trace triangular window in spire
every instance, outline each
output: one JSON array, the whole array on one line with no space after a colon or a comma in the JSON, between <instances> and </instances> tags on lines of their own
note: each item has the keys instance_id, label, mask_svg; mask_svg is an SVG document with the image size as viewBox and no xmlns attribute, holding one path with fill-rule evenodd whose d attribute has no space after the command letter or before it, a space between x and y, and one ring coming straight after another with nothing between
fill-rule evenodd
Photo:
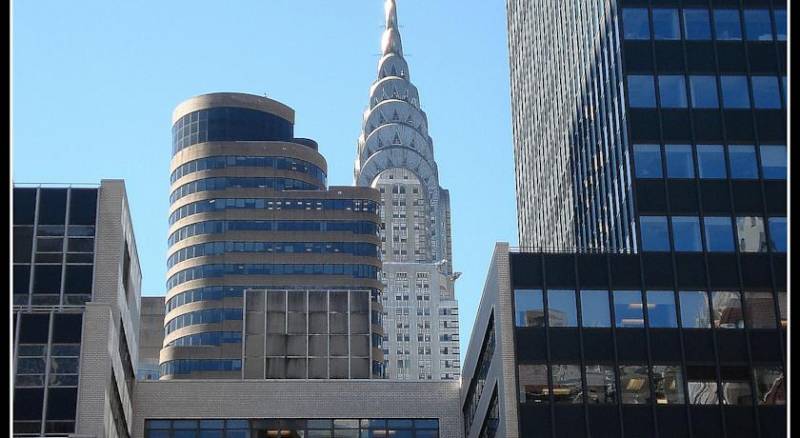
<instances>
[{"instance_id":1,"label":"triangular window in spire","mask_svg":"<svg viewBox=\"0 0 800 438\"><path fill-rule=\"evenodd\" d=\"M397 122L401 121L400 120L399 115L398 116L397 110L394 110L392 118L392 121Z\"/></svg>"},{"instance_id":2,"label":"triangular window in spire","mask_svg":"<svg viewBox=\"0 0 800 438\"><path fill-rule=\"evenodd\" d=\"M410 113L406 121L406 124L413 126L414 126L414 122L413 117Z\"/></svg>"},{"instance_id":3,"label":"triangular window in spire","mask_svg":"<svg viewBox=\"0 0 800 438\"><path fill-rule=\"evenodd\" d=\"M393 76L397 76L396 66L395 68L394 64L391 68L391 75Z\"/></svg>"},{"instance_id":4,"label":"triangular window in spire","mask_svg":"<svg viewBox=\"0 0 800 438\"><path fill-rule=\"evenodd\" d=\"M379 150L380 149L383 148L383 144L382 140L380 136L378 136L377 146Z\"/></svg>"},{"instance_id":5,"label":"triangular window in spire","mask_svg":"<svg viewBox=\"0 0 800 438\"><path fill-rule=\"evenodd\" d=\"M385 122L385 119L383 115L382 111L378 111L379 115L379 123L382 124Z\"/></svg>"},{"instance_id":6,"label":"triangular window in spire","mask_svg":"<svg viewBox=\"0 0 800 438\"><path fill-rule=\"evenodd\" d=\"M393 145L402 145L402 142L400 138L399 133L395 132L392 142Z\"/></svg>"},{"instance_id":7,"label":"triangular window in spire","mask_svg":"<svg viewBox=\"0 0 800 438\"><path fill-rule=\"evenodd\" d=\"M396 99L398 98L399 94L396 88L397 87L393 87L393 90L392 97Z\"/></svg>"}]
</instances>

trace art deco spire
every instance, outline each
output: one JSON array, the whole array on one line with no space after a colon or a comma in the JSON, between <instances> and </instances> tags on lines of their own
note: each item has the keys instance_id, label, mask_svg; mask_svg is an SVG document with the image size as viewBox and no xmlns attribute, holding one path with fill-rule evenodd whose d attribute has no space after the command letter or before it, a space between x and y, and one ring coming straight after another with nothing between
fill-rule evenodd
<instances>
[{"instance_id":1,"label":"art deco spire","mask_svg":"<svg viewBox=\"0 0 800 438\"><path fill-rule=\"evenodd\" d=\"M402 45L397 22L396 4L394 0L386 0L385 7L385 15L386 27L382 39L382 53L384 56L392 53L403 57L402 49Z\"/></svg>"}]
</instances>

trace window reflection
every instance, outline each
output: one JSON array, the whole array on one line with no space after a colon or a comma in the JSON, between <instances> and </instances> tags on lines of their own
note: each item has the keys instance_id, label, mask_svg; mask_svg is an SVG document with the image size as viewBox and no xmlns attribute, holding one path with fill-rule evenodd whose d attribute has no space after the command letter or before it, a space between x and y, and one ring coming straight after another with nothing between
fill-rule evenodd
<instances>
[{"instance_id":1,"label":"window reflection","mask_svg":"<svg viewBox=\"0 0 800 438\"><path fill-rule=\"evenodd\" d=\"M716 80L716 76L690 76L690 83L692 99L692 107L701 109L708 108L718 108L719 105Z\"/></svg>"},{"instance_id":2,"label":"window reflection","mask_svg":"<svg viewBox=\"0 0 800 438\"><path fill-rule=\"evenodd\" d=\"M655 40L676 40L680 39L680 29L677 9L665 9L657 8L653 10L653 29Z\"/></svg>"},{"instance_id":3,"label":"window reflection","mask_svg":"<svg viewBox=\"0 0 800 438\"><path fill-rule=\"evenodd\" d=\"M717 328L729 329L744 328L744 322L741 303L741 297L739 292L712 292L712 302L714 325Z\"/></svg>"},{"instance_id":4,"label":"window reflection","mask_svg":"<svg viewBox=\"0 0 800 438\"><path fill-rule=\"evenodd\" d=\"M778 86L778 78L774 76L751 76L754 107L760 109L781 109L781 98Z\"/></svg>"},{"instance_id":5,"label":"window reflection","mask_svg":"<svg viewBox=\"0 0 800 438\"><path fill-rule=\"evenodd\" d=\"M734 251L733 229L730 217L707 217L703 218L706 243L706 249L710 252L730 252Z\"/></svg>"},{"instance_id":6,"label":"window reflection","mask_svg":"<svg viewBox=\"0 0 800 438\"><path fill-rule=\"evenodd\" d=\"M628 81L629 106L633 108L655 108L656 106L654 83L653 76L645 75L630 75L627 77Z\"/></svg>"},{"instance_id":7,"label":"window reflection","mask_svg":"<svg viewBox=\"0 0 800 438\"><path fill-rule=\"evenodd\" d=\"M721 367L722 387L722 400L724 405L753 405L751 386L748 369L745 367Z\"/></svg>"},{"instance_id":8,"label":"window reflection","mask_svg":"<svg viewBox=\"0 0 800 438\"><path fill-rule=\"evenodd\" d=\"M621 403L626 404L646 404L650 402L651 397L647 367L640 365L633 365L631 366L620 366Z\"/></svg>"},{"instance_id":9,"label":"window reflection","mask_svg":"<svg viewBox=\"0 0 800 438\"><path fill-rule=\"evenodd\" d=\"M670 251L669 238L667 224L667 218L664 216L640 216L640 227L642 246L643 251Z\"/></svg>"},{"instance_id":10,"label":"window reflection","mask_svg":"<svg viewBox=\"0 0 800 438\"><path fill-rule=\"evenodd\" d=\"M777 292L778 302L779 306L779 310L780 326L785 329L788 325L787 312L787 292Z\"/></svg>"},{"instance_id":11,"label":"window reflection","mask_svg":"<svg viewBox=\"0 0 800 438\"><path fill-rule=\"evenodd\" d=\"M752 329L772 329L776 328L776 320L773 296L771 292L744 292L745 314L745 319L748 325Z\"/></svg>"},{"instance_id":12,"label":"window reflection","mask_svg":"<svg viewBox=\"0 0 800 438\"><path fill-rule=\"evenodd\" d=\"M730 145L728 148L731 176L734 179L754 179L758 178L758 173L756 156L754 146L750 145Z\"/></svg>"},{"instance_id":13,"label":"window reflection","mask_svg":"<svg viewBox=\"0 0 800 438\"><path fill-rule=\"evenodd\" d=\"M557 403L577 404L582 403L583 399L580 365L552 365L553 390L554 400Z\"/></svg>"},{"instance_id":14,"label":"window reflection","mask_svg":"<svg viewBox=\"0 0 800 438\"><path fill-rule=\"evenodd\" d=\"M636 144L634 147L634 155L637 178L662 178L662 167L660 146L656 144Z\"/></svg>"},{"instance_id":15,"label":"window reflection","mask_svg":"<svg viewBox=\"0 0 800 438\"><path fill-rule=\"evenodd\" d=\"M694 178L694 166L692 154L692 149L691 145L666 144L665 147L665 151L667 166L667 176L670 178Z\"/></svg>"},{"instance_id":16,"label":"window reflection","mask_svg":"<svg viewBox=\"0 0 800 438\"><path fill-rule=\"evenodd\" d=\"M684 19L684 23L687 40L708 40L711 38L711 34L708 9L683 9Z\"/></svg>"},{"instance_id":17,"label":"window reflection","mask_svg":"<svg viewBox=\"0 0 800 438\"><path fill-rule=\"evenodd\" d=\"M724 179L727 175L723 145L696 145L699 173L699 177L703 179Z\"/></svg>"},{"instance_id":18,"label":"window reflection","mask_svg":"<svg viewBox=\"0 0 800 438\"><path fill-rule=\"evenodd\" d=\"M659 75L659 88L660 104L662 108L687 108L687 100L685 82L683 76L675 75Z\"/></svg>"},{"instance_id":19,"label":"window reflection","mask_svg":"<svg viewBox=\"0 0 800 438\"><path fill-rule=\"evenodd\" d=\"M768 219L768 222L770 234L770 247L772 251L785 253L787 250L787 222L785 217L774 217Z\"/></svg>"},{"instance_id":20,"label":"window reflection","mask_svg":"<svg viewBox=\"0 0 800 438\"><path fill-rule=\"evenodd\" d=\"M698 252L702 251L702 246L700 232L699 218L687 216L672 216L672 227L675 251L694 252Z\"/></svg>"},{"instance_id":21,"label":"window reflection","mask_svg":"<svg viewBox=\"0 0 800 438\"><path fill-rule=\"evenodd\" d=\"M716 377L716 371L714 366L687 366L688 403L696 405L715 405L719 404L718 387Z\"/></svg>"},{"instance_id":22,"label":"window reflection","mask_svg":"<svg viewBox=\"0 0 800 438\"><path fill-rule=\"evenodd\" d=\"M776 179L785 180L787 176L787 150L785 145L761 145L760 150L762 173L764 179Z\"/></svg>"},{"instance_id":23,"label":"window reflection","mask_svg":"<svg viewBox=\"0 0 800 438\"><path fill-rule=\"evenodd\" d=\"M548 402L548 398L549 390L548 386L547 369L547 365L519 365L518 369L520 396L520 401L524 403L539 403Z\"/></svg>"},{"instance_id":24,"label":"window reflection","mask_svg":"<svg viewBox=\"0 0 800 438\"><path fill-rule=\"evenodd\" d=\"M753 369L755 380L756 393L759 405L781 405L785 404L786 393L785 380L783 370L779 367L756 367Z\"/></svg>"},{"instance_id":25,"label":"window reflection","mask_svg":"<svg viewBox=\"0 0 800 438\"><path fill-rule=\"evenodd\" d=\"M674 293L673 291L646 291L649 326L652 328L677 328L677 322Z\"/></svg>"},{"instance_id":26,"label":"window reflection","mask_svg":"<svg viewBox=\"0 0 800 438\"><path fill-rule=\"evenodd\" d=\"M750 108L750 99L748 91L748 82L746 76L721 76L720 78L722 89L723 106L728 109L741 109Z\"/></svg>"},{"instance_id":27,"label":"window reflection","mask_svg":"<svg viewBox=\"0 0 800 438\"><path fill-rule=\"evenodd\" d=\"M714 17L716 33L716 38L719 40L741 40L742 36L741 31L740 18L738 9L714 9Z\"/></svg>"},{"instance_id":28,"label":"window reflection","mask_svg":"<svg viewBox=\"0 0 800 438\"><path fill-rule=\"evenodd\" d=\"M608 291L602 290L581 290L581 309L582 323L583 327L610 327L610 313L608 297Z\"/></svg>"},{"instance_id":29,"label":"window reflection","mask_svg":"<svg viewBox=\"0 0 800 438\"><path fill-rule=\"evenodd\" d=\"M575 294L575 290L547 290L548 310L548 321L550 327L577 327L577 311Z\"/></svg>"},{"instance_id":30,"label":"window reflection","mask_svg":"<svg viewBox=\"0 0 800 438\"><path fill-rule=\"evenodd\" d=\"M615 326L620 328L635 327L644 327L644 323L642 307L642 297L640 291L614 291L613 293L615 320Z\"/></svg>"},{"instance_id":31,"label":"window reflection","mask_svg":"<svg viewBox=\"0 0 800 438\"><path fill-rule=\"evenodd\" d=\"M655 390L655 400L657 404L680 404L684 403L684 394L682 372L680 366L666 365L657 365L653 367L652 377Z\"/></svg>"},{"instance_id":32,"label":"window reflection","mask_svg":"<svg viewBox=\"0 0 800 438\"><path fill-rule=\"evenodd\" d=\"M545 324L542 290L538 289L536 290L515 290L515 310L516 314L515 321L517 327L544 327Z\"/></svg>"},{"instance_id":33,"label":"window reflection","mask_svg":"<svg viewBox=\"0 0 800 438\"><path fill-rule=\"evenodd\" d=\"M626 39L650 39L650 30L648 16L648 10L645 8L623 8L624 37Z\"/></svg>"},{"instance_id":34,"label":"window reflection","mask_svg":"<svg viewBox=\"0 0 800 438\"><path fill-rule=\"evenodd\" d=\"M587 402L591 404L598 404L615 403L616 387L614 368L609 365L587 365L585 368L586 384L586 390Z\"/></svg>"},{"instance_id":35,"label":"window reflection","mask_svg":"<svg viewBox=\"0 0 800 438\"><path fill-rule=\"evenodd\" d=\"M767 244L763 221L761 217L747 216L749 217L739 217L736 219L737 227L737 234L738 248L740 252L766 252L767 248Z\"/></svg>"},{"instance_id":36,"label":"window reflection","mask_svg":"<svg viewBox=\"0 0 800 438\"><path fill-rule=\"evenodd\" d=\"M744 14L745 28L747 40L752 41L772 41L772 34L769 10L765 9L745 9Z\"/></svg>"},{"instance_id":37,"label":"window reflection","mask_svg":"<svg viewBox=\"0 0 800 438\"><path fill-rule=\"evenodd\" d=\"M710 328L710 321L708 295L703 291L680 291L679 296L681 311L681 324L683 328Z\"/></svg>"}]
</instances>

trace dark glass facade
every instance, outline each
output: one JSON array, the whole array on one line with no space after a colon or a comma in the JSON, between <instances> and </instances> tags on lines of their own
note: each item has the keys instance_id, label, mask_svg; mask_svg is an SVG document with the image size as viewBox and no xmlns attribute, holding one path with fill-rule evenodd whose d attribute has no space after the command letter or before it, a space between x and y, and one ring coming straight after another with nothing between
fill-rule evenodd
<instances>
[{"instance_id":1,"label":"dark glass facade","mask_svg":"<svg viewBox=\"0 0 800 438\"><path fill-rule=\"evenodd\" d=\"M410 419L394 418L392 419L239 419L161 420L151 419L145 420L145 438L161 438L180 437L193 438L210 436L231 438L284 436L289 437L381 437L414 438L439 438L438 419Z\"/></svg>"},{"instance_id":2,"label":"dark glass facade","mask_svg":"<svg viewBox=\"0 0 800 438\"><path fill-rule=\"evenodd\" d=\"M520 436L531 437L637 436L786 437L786 293L785 276L786 260L781 254L723 255L703 252L696 254L667 253L630 255L618 254L571 254L511 253L511 271L520 427Z\"/></svg>"},{"instance_id":3,"label":"dark glass facade","mask_svg":"<svg viewBox=\"0 0 800 438\"><path fill-rule=\"evenodd\" d=\"M231 107L216 107L192 112L184 115L174 123L172 130L173 140L173 154L189 146L199 143L217 141L287 141L292 139L293 133L293 124L284 118L270 113L249 108Z\"/></svg>"}]
</instances>

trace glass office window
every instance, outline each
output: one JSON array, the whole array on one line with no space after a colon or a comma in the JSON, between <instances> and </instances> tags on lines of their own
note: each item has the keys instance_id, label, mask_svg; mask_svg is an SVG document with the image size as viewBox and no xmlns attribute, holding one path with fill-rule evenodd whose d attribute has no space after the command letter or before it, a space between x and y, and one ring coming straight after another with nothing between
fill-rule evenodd
<instances>
[{"instance_id":1,"label":"glass office window","mask_svg":"<svg viewBox=\"0 0 800 438\"><path fill-rule=\"evenodd\" d=\"M750 108L750 101L748 89L747 76L721 76L720 79L722 90L722 97L724 109L735 109Z\"/></svg>"},{"instance_id":2,"label":"glass office window","mask_svg":"<svg viewBox=\"0 0 800 438\"><path fill-rule=\"evenodd\" d=\"M722 217L711 217L707 216L703 218L704 226L704 230L706 246L706 250L710 252L734 252L734 247L733 232L731 218L726 216Z\"/></svg>"},{"instance_id":3,"label":"glass office window","mask_svg":"<svg viewBox=\"0 0 800 438\"><path fill-rule=\"evenodd\" d=\"M541 403L549 401L548 397L550 392L548 386L547 365L530 365L527 364L518 366L518 372L520 396L520 402L525 403Z\"/></svg>"},{"instance_id":4,"label":"glass office window","mask_svg":"<svg viewBox=\"0 0 800 438\"><path fill-rule=\"evenodd\" d=\"M679 297L681 316L681 326L684 328L711 328L708 296L705 291L679 291Z\"/></svg>"},{"instance_id":5,"label":"glass office window","mask_svg":"<svg viewBox=\"0 0 800 438\"><path fill-rule=\"evenodd\" d=\"M741 40L742 38L739 9L715 9L714 13L715 31L717 40Z\"/></svg>"},{"instance_id":6,"label":"glass office window","mask_svg":"<svg viewBox=\"0 0 800 438\"><path fill-rule=\"evenodd\" d=\"M665 144L665 150L667 169L667 176L670 178L694 178L694 166L692 154L692 145Z\"/></svg>"},{"instance_id":7,"label":"glass office window","mask_svg":"<svg viewBox=\"0 0 800 438\"><path fill-rule=\"evenodd\" d=\"M648 15L648 10L645 8L623 8L624 38L627 39L641 40L650 38L650 31Z\"/></svg>"},{"instance_id":8,"label":"glass office window","mask_svg":"<svg viewBox=\"0 0 800 438\"><path fill-rule=\"evenodd\" d=\"M752 405L752 395L750 381L744 376L740 377L738 376L727 378L723 377L721 390L722 394L723 404L728 405L736 405L747 406Z\"/></svg>"},{"instance_id":9,"label":"glass office window","mask_svg":"<svg viewBox=\"0 0 800 438\"><path fill-rule=\"evenodd\" d=\"M785 41L787 37L787 17L785 9L777 9L773 10L774 14L776 33L776 39L779 41Z\"/></svg>"},{"instance_id":10,"label":"glass office window","mask_svg":"<svg viewBox=\"0 0 800 438\"><path fill-rule=\"evenodd\" d=\"M787 221L785 217L773 217L768 219L768 223L770 235L770 249L775 252L780 252L785 253L787 250Z\"/></svg>"},{"instance_id":11,"label":"glass office window","mask_svg":"<svg viewBox=\"0 0 800 438\"><path fill-rule=\"evenodd\" d=\"M555 403L572 404L580 404L583 400L583 396L581 374L579 365L559 365L555 364L551 366L553 383L553 393Z\"/></svg>"},{"instance_id":12,"label":"glass office window","mask_svg":"<svg viewBox=\"0 0 800 438\"><path fill-rule=\"evenodd\" d=\"M716 291L712 293L712 305L714 324L715 328L728 329L739 329L744 328L744 323L740 292L736 291Z\"/></svg>"},{"instance_id":13,"label":"glass office window","mask_svg":"<svg viewBox=\"0 0 800 438\"><path fill-rule=\"evenodd\" d=\"M631 108L655 108L656 104L654 84L653 76L647 75L630 75L627 77L628 81L628 94L629 104Z\"/></svg>"},{"instance_id":14,"label":"glass office window","mask_svg":"<svg viewBox=\"0 0 800 438\"><path fill-rule=\"evenodd\" d=\"M672 231L675 251L694 252L698 252L702 251L701 237L699 219L698 217L684 216L672 216Z\"/></svg>"},{"instance_id":15,"label":"glass office window","mask_svg":"<svg viewBox=\"0 0 800 438\"><path fill-rule=\"evenodd\" d=\"M744 301L745 321L751 329L775 329L777 324L773 295L771 292L744 292Z\"/></svg>"},{"instance_id":16,"label":"glass office window","mask_svg":"<svg viewBox=\"0 0 800 438\"><path fill-rule=\"evenodd\" d=\"M687 108L687 97L684 76L680 75L659 75L659 88L660 104L662 108Z\"/></svg>"},{"instance_id":17,"label":"glass office window","mask_svg":"<svg viewBox=\"0 0 800 438\"><path fill-rule=\"evenodd\" d=\"M646 291L647 307L647 311L650 328L677 328L676 305L673 291Z\"/></svg>"},{"instance_id":18,"label":"glass office window","mask_svg":"<svg viewBox=\"0 0 800 438\"><path fill-rule=\"evenodd\" d=\"M632 365L630 366L620 366L619 371L621 391L621 402L624 404L649 404L651 396L647 366L641 365Z\"/></svg>"},{"instance_id":19,"label":"glass office window","mask_svg":"<svg viewBox=\"0 0 800 438\"><path fill-rule=\"evenodd\" d=\"M618 290L613 292L614 309L615 317L615 326L619 328L629 328L633 327L638 328L644 327L642 299L641 291L626 291Z\"/></svg>"},{"instance_id":20,"label":"glass office window","mask_svg":"<svg viewBox=\"0 0 800 438\"><path fill-rule=\"evenodd\" d=\"M667 219L665 216L640 216L640 223L642 247L643 251L669 251L670 249Z\"/></svg>"},{"instance_id":21,"label":"glass office window","mask_svg":"<svg viewBox=\"0 0 800 438\"><path fill-rule=\"evenodd\" d=\"M739 217L736 219L737 227L737 238L738 248L740 252L767 252L767 246L766 237L764 229L763 219L760 217L747 216L749 217Z\"/></svg>"},{"instance_id":22,"label":"glass office window","mask_svg":"<svg viewBox=\"0 0 800 438\"><path fill-rule=\"evenodd\" d=\"M656 404L682 404L685 402L684 397L683 380L682 373L680 366L672 365L653 365L652 372L653 385L655 389L655 400Z\"/></svg>"},{"instance_id":23,"label":"glass office window","mask_svg":"<svg viewBox=\"0 0 800 438\"><path fill-rule=\"evenodd\" d=\"M717 390L718 386L716 381L712 379L698 380L690 380L688 382L688 399L690 404L697 405L715 405L719 404L718 394Z\"/></svg>"},{"instance_id":24,"label":"glass office window","mask_svg":"<svg viewBox=\"0 0 800 438\"><path fill-rule=\"evenodd\" d=\"M634 144L634 155L637 178L660 178L663 176L662 167L660 145L654 144Z\"/></svg>"},{"instance_id":25,"label":"glass office window","mask_svg":"<svg viewBox=\"0 0 800 438\"><path fill-rule=\"evenodd\" d=\"M718 108L719 105L716 78L715 76L699 75L692 75L690 78L690 87L691 91L692 107L700 109L709 108Z\"/></svg>"},{"instance_id":26,"label":"glass office window","mask_svg":"<svg viewBox=\"0 0 800 438\"><path fill-rule=\"evenodd\" d=\"M680 39L680 28L677 9L655 8L657 9L653 9L653 28L654 38L657 40L676 40Z\"/></svg>"},{"instance_id":27,"label":"glass office window","mask_svg":"<svg viewBox=\"0 0 800 438\"><path fill-rule=\"evenodd\" d=\"M747 40L754 41L772 41L772 33L769 10L765 9L746 9L744 12L745 29Z\"/></svg>"},{"instance_id":28,"label":"glass office window","mask_svg":"<svg viewBox=\"0 0 800 438\"><path fill-rule=\"evenodd\" d=\"M584 290L580 291L581 305L582 327L610 327L610 313L608 291L602 290Z\"/></svg>"},{"instance_id":29,"label":"glass office window","mask_svg":"<svg viewBox=\"0 0 800 438\"><path fill-rule=\"evenodd\" d=\"M696 145L699 176L702 179L723 179L727 176L725 159L724 154L724 149L722 145Z\"/></svg>"},{"instance_id":30,"label":"glass office window","mask_svg":"<svg viewBox=\"0 0 800 438\"><path fill-rule=\"evenodd\" d=\"M586 390L587 402L590 404L602 404L615 403L616 389L616 384L615 380L614 367L607 365L585 365Z\"/></svg>"},{"instance_id":31,"label":"glass office window","mask_svg":"<svg viewBox=\"0 0 800 438\"><path fill-rule=\"evenodd\" d=\"M711 39L710 23L708 10L704 9L684 9L683 11L685 32L686 32L686 40L707 40Z\"/></svg>"},{"instance_id":32,"label":"glass office window","mask_svg":"<svg viewBox=\"0 0 800 438\"><path fill-rule=\"evenodd\" d=\"M520 290L515 290L515 311L516 317L515 319L517 327L544 327L544 311L542 290L538 289L534 290Z\"/></svg>"},{"instance_id":33,"label":"glass office window","mask_svg":"<svg viewBox=\"0 0 800 438\"><path fill-rule=\"evenodd\" d=\"M732 179L758 179L758 171L755 147L751 145L729 145L728 151L730 166L730 174Z\"/></svg>"},{"instance_id":34,"label":"glass office window","mask_svg":"<svg viewBox=\"0 0 800 438\"><path fill-rule=\"evenodd\" d=\"M550 327L577 327L577 310L575 292L574 290L547 290L548 319Z\"/></svg>"},{"instance_id":35,"label":"glass office window","mask_svg":"<svg viewBox=\"0 0 800 438\"><path fill-rule=\"evenodd\" d=\"M779 367L754 367L753 370L755 381L756 392L759 405L784 405L786 397L786 384L783 370Z\"/></svg>"},{"instance_id":36,"label":"glass office window","mask_svg":"<svg viewBox=\"0 0 800 438\"><path fill-rule=\"evenodd\" d=\"M786 329L788 324L787 305L788 305L787 300L787 292L783 291L784 292L777 292L778 305L779 315L778 314L781 328Z\"/></svg>"},{"instance_id":37,"label":"glass office window","mask_svg":"<svg viewBox=\"0 0 800 438\"><path fill-rule=\"evenodd\" d=\"M778 84L778 78L774 76L752 76L751 79L754 104L755 108L762 109L777 109L781 108L781 99Z\"/></svg>"},{"instance_id":38,"label":"glass office window","mask_svg":"<svg viewBox=\"0 0 800 438\"><path fill-rule=\"evenodd\" d=\"M762 169L762 175L764 179L787 179L787 151L786 146L780 145L762 145L760 148L761 163Z\"/></svg>"}]
</instances>

